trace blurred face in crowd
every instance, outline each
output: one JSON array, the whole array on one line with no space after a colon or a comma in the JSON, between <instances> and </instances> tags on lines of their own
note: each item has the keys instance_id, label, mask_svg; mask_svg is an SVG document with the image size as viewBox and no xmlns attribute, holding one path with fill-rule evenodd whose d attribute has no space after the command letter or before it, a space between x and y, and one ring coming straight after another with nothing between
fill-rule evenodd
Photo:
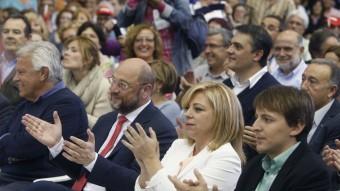
<instances>
[{"instance_id":1,"label":"blurred face in crowd","mask_svg":"<svg viewBox=\"0 0 340 191\"><path fill-rule=\"evenodd\" d=\"M296 139L295 137L303 130L298 127L290 127L287 123L286 119L281 113L275 112L260 108L256 108L256 116L257 118L252 127L256 135L256 150L260 153L264 153L268 155L272 159L274 158L286 150L293 144L295 143Z\"/></svg>"},{"instance_id":2,"label":"blurred face in crowd","mask_svg":"<svg viewBox=\"0 0 340 191\"><path fill-rule=\"evenodd\" d=\"M304 24L303 19L298 16L294 15L293 15L289 17L287 23L287 29L289 29L295 31L301 35L303 35L305 30L305 28Z\"/></svg>"},{"instance_id":3,"label":"blurred face in crowd","mask_svg":"<svg viewBox=\"0 0 340 191\"><path fill-rule=\"evenodd\" d=\"M297 40L298 35L296 32L292 31L284 31L279 34L274 44L273 54L276 60L276 61L280 68L283 72L288 74L289 73L297 67L301 60L301 56L303 52L303 48L298 44L298 38Z\"/></svg>"},{"instance_id":4,"label":"blurred face in crowd","mask_svg":"<svg viewBox=\"0 0 340 191\"><path fill-rule=\"evenodd\" d=\"M264 18L261 24L262 27L268 32L271 37L274 42L276 38L279 33L280 29L280 21L274 18L270 17L265 17L267 18Z\"/></svg>"},{"instance_id":5,"label":"blurred face in crowd","mask_svg":"<svg viewBox=\"0 0 340 191\"><path fill-rule=\"evenodd\" d=\"M60 18L59 23L60 21L60 27L66 26L70 24L72 21L72 17L73 17L71 12L65 11L66 12L62 12Z\"/></svg>"},{"instance_id":6,"label":"blurred face in crowd","mask_svg":"<svg viewBox=\"0 0 340 191\"><path fill-rule=\"evenodd\" d=\"M333 52L328 52L325 54L325 58L331 60L335 62L340 69L340 58Z\"/></svg>"},{"instance_id":7,"label":"blurred face in crowd","mask_svg":"<svg viewBox=\"0 0 340 191\"><path fill-rule=\"evenodd\" d=\"M76 21L76 23L80 26L84 23L88 21L89 21L88 18L84 13L80 12L77 16Z\"/></svg>"},{"instance_id":8,"label":"blurred face in crowd","mask_svg":"<svg viewBox=\"0 0 340 191\"><path fill-rule=\"evenodd\" d=\"M196 93L196 95L194 95L189 103L188 108L184 108L185 110L186 121L185 122L185 130L188 136L196 141L198 140L202 141L203 140L211 140L212 136L212 131L214 120L214 111L209 101L206 96L202 93Z\"/></svg>"},{"instance_id":9,"label":"blurred face in crowd","mask_svg":"<svg viewBox=\"0 0 340 191\"><path fill-rule=\"evenodd\" d=\"M28 41L28 39L25 35L25 32L24 32L26 25L24 21L20 19L8 19L4 24L1 36L2 37L2 41L4 45L4 49L7 51L11 51L15 52L21 47Z\"/></svg>"},{"instance_id":10,"label":"blurred face in crowd","mask_svg":"<svg viewBox=\"0 0 340 191\"><path fill-rule=\"evenodd\" d=\"M322 13L322 4L320 0L319 0L317 1L316 1L312 8L312 13L315 15L321 15Z\"/></svg>"},{"instance_id":11,"label":"blurred face in crowd","mask_svg":"<svg viewBox=\"0 0 340 191\"><path fill-rule=\"evenodd\" d=\"M228 48L224 43L224 42L223 38L221 34L215 34L217 35L212 35L207 37L205 45L204 54L207 60L209 66L215 68L223 68L223 64L226 58L227 54L227 48Z\"/></svg>"},{"instance_id":12,"label":"blurred face in crowd","mask_svg":"<svg viewBox=\"0 0 340 191\"><path fill-rule=\"evenodd\" d=\"M97 48L100 49L101 47L98 36L97 35L93 29L89 27L90 28L88 28L81 33L81 37L82 36L86 37L96 44Z\"/></svg>"},{"instance_id":13,"label":"blurred face in crowd","mask_svg":"<svg viewBox=\"0 0 340 191\"><path fill-rule=\"evenodd\" d=\"M148 62L152 61L153 60L153 56L155 49L155 36L151 30L146 29L142 29L136 37L134 42L133 49L135 53L136 57L140 58Z\"/></svg>"},{"instance_id":14,"label":"blurred face in crowd","mask_svg":"<svg viewBox=\"0 0 340 191\"><path fill-rule=\"evenodd\" d=\"M319 64L311 63L305 70L302 77L302 83L301 88L307 91L308 94L312 97L315 107L316 110L318 110L329 102L335 94L334 87L330 82L331 68L328 66Z\"/></svg>"},{"instance_id":15,"label":"blurred face in crowd","mask_svg":"<svg viewBox=\"0 0 340 191\"><path fill-rule=\"evenodd\" d=\"M332 36L328 38L327 38L325 42L322 44L321 45L321 53L323 56L326 51L327 50L331 47L333 46L337 46L340 45L340 44L337 38L336 38Z\"/></svg>"},{"instance_id":16,"label":"blurred face in crowd","mask_svg":"<svg viewBox=\"0 0 340 191\"><path fill-rule=\"evenodd\" d=\"M77 40L70 42L68 45L64 47L63 52L63 66L65 69L72 70L82 70L85 64L81 54L79 44Z\"/></svg>"},{"instance_id":17,"label":"blurred face in crowd","mask_svg":"<svg viewBox=\"0 0 340 191\"><path fill-rule=\"evenodd\" d=\"M75 28L70 28L66 30L62 33L62 39L66 40L67 39L69 38L77 35L77 29Z\"/></svg>"}]
</instances>

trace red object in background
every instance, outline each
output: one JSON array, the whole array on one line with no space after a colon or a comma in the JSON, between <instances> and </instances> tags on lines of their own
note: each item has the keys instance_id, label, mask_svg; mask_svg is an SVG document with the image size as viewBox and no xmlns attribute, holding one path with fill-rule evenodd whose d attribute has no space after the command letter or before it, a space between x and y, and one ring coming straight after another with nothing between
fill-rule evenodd
<instances>
[{"instance_id":1,"label":"red object in background","mask_svg":"<svg viewBox=\"0 0 340 191\"><path fill-rule=\"evenodd\" d=\"M340 18L332 17L328 17L327 20L328 27L339 27L340 25Z\"/></svg>"}]
</instances>

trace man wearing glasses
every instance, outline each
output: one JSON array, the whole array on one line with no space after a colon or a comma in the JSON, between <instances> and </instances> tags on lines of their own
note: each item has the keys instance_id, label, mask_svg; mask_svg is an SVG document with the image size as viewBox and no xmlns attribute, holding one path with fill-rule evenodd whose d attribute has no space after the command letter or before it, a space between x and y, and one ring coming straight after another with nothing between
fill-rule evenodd
<instances>
[{"instance_id":1,"label":"man wearing glasses","mask_svg":"<svg viewBox=\"0 0 340 191\"><path fill-rule=\"evenodd\" d=\"M176 137L176 132L169 120L152 104L151 99L154 83L154 77L151 69L147 63L143 60L138 58L131 58L122 62L114 72L110 79L111 83L109 94L112 106L115 111L107 114L99 118L93 129L93 133L88 130L89 138L87 142L73 137L70 141L65 141L62 137L60 132L53 134L52 129L56 130L61 129L58 116L55 116L55 124L50 124L40 120L31 116L27 116L24 120L24 124L28 127L28 132L38 140L49 148L50 152L54 159L53 161L64 169L68 175L75 179L72 190L81 190L88 191L93 190L102 191L107 190L118 191L122 190L129 191L133 191L135 182L140 170L134 155L121 142L125 130L130 125L134 127L138 123L147 128L152 127L155 132L159 141L159 149L161 159ZM33 184L30 189L33 190L70 190L59 185L45 182L46 183ZM36 129L45 129L43 133L38 134ZM48 137L59 137L52 139L48 139ZM146 133L150 131L145 129Z\"/></svg>"}]
</instances>

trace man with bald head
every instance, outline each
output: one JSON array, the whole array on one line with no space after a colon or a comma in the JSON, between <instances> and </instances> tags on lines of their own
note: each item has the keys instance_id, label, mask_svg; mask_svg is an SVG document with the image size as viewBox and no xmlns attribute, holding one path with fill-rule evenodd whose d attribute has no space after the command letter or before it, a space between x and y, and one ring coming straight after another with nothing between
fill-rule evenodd
<instances>
[{"instance_id":1,"label":"man with bald head","mask_svg":"<svg viewBox=\"0 0 340 191\"><path fill-rule=\"evenodd\" d=\"M138 58L132 58L124 61L114 70L113 74L110 78L111 86L109 93L112 106L115 111L104 115L99 118L93 129L93 135L89 130L88 134L89 138L87 142L72 137L70 141L64 141L61 136L56 141L47 138L51 131L47 130L43 133L39 135L34 133L34 124L46 124L35 117L29 116L24 119L26 126L30 127L27 131L39 141L49 147L53 160L58 166L62 167L69 176L75 179L71 190L82 190L87 191L94 190L103 191L107 190L116 191L133 191L136 179L139 174L140 170L136 160L132 152L121 143L121 139L125 139L123 133L128 126L135 127L136 122L147 128L152 127L156 133L159 144L160 157L162 158L174 139L176 139L176 133L170 121L155 107L151 101L151 97L155 80L151 69L147 63L143 60ZM32 185L28 190L70 190L70 189L56 184L44 182ZM55 124L48 124L43 128L50 129L58 129L58 119L55 115ZM145 132L150 132L146 128Z\"/></svg>"},{"instance_id":2,"label":"man with bald head","mask_svg":"<svg viewBox=\"0 0 340 191\"><path fill-rule=\"evenodd\" d=\"M302 78L302 74L307 66L303 59L302 60L302 55L304 50L303 45L303 37L295 31L287 30L280 33L277 37L274 44L273 53L274 58L273 63L270 64L270 69L271 73L277 81L279 81L282 85L295 87L300 88Z\"/></svg>"}]
</instances>

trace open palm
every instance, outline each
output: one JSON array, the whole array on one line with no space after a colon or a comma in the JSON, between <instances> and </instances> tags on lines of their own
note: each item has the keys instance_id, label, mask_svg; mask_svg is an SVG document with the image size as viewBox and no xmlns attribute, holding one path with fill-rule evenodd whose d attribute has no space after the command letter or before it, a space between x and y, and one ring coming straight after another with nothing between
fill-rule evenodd
<instances>
[{"instance_id":1,"label":"open palm","mask_svg":"<svg viewBox=\"0 0 340 191\"><path fill-rule=\"evenodd\" d=\"M26 126L26 131L30 134L37 140L44 145L50 148L54 146L54 145L58 143L62 136L62 127L60 119L57 112L55 111L53 112L54 124L49 123L34 116L27 114L24 115L22 119L22 123Z\"/></svg>"}]
</instances>

